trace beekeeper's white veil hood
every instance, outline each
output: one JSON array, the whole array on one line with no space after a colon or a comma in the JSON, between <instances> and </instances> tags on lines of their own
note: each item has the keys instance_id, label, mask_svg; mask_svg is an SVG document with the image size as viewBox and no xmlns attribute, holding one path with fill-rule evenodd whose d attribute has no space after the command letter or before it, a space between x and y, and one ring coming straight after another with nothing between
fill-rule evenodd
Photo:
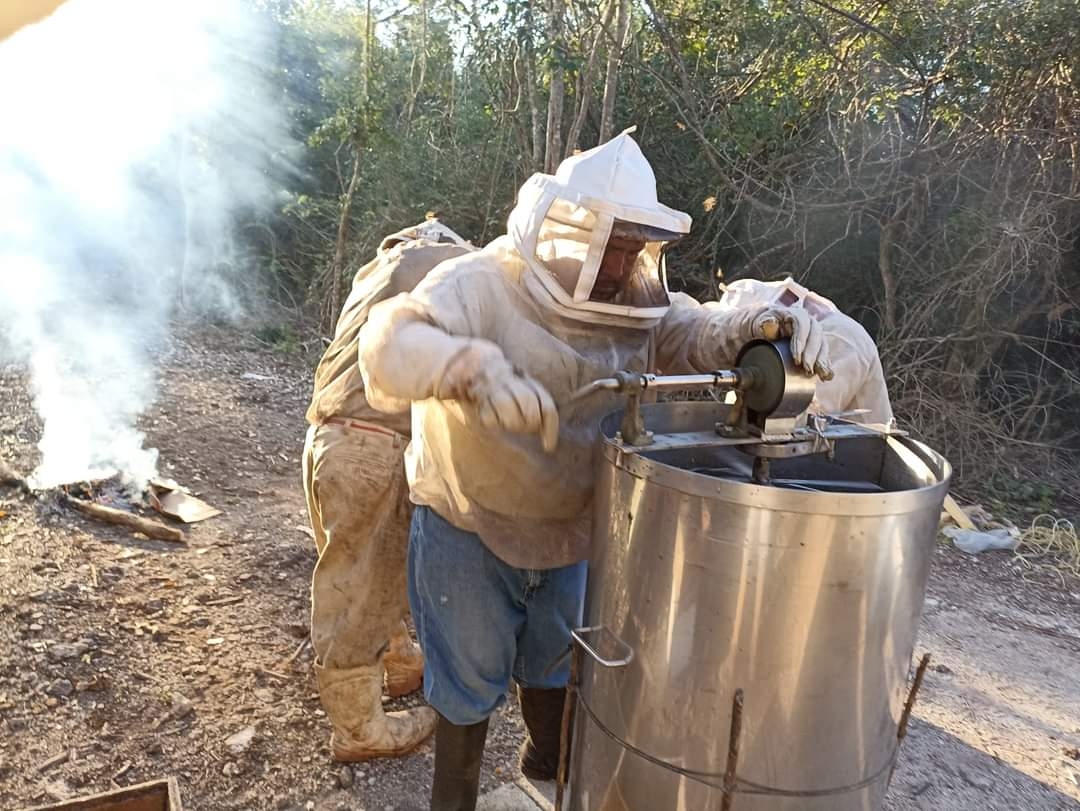
<instances>
[{"instance_id":1,"label":"beekeeper's white veil hood","mask_svg":"<svg viewBox=\"0 0 1080 811\"><path fill-rule=\"evenodd\" d=\"M522 187L508 223L509 234L528 267L526 279L531 294L563 316L590 322L645 328L653 326L664 316L670 304L662 264L664 242L690 232L691 216L659 203L654 172L628 130L603 145L563 160L554 175L534 174ZM615 223L640 225L647 242L623 290L613 301L593 300L593 291L604 252Z\"/></svg>"}]
</instances>

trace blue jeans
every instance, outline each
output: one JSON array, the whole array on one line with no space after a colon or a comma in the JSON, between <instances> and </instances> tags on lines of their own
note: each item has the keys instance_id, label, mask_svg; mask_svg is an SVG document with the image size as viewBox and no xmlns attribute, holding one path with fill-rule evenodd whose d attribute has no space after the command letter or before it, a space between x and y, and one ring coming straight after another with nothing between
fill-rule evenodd
<instances>
[{"instance_id":1,"label":"blue jeans","mask_svg":"<svg viewBox=\"0 0 1080 811\"><path fill-rule=\"evenodd\" d=\"M526 688L564 688L569 678L569 660L564 656L570 644L570 629L580 625L586 577L586 562L549 570L530 570L511 567L490 552L477 535L454 527L427 507L417 507L412 518L408 556L408 597L419 640L425 656L424 691L428 703L454 725L469 725L483 720L504 702L512 678Z\"/></svg>"}]
</instances>

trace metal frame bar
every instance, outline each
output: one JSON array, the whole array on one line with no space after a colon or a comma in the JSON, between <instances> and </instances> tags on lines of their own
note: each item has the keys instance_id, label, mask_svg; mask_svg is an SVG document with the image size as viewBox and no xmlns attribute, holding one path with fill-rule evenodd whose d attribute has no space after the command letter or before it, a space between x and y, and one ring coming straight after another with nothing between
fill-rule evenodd
<instances>
[{"instance_id":1,"label":"metal frame bar","mask_svg":"<svg viewBox=\"0 0 1080 811\"><path fill-rule=\"evenodd\" d=\"M723 797L720 811L731 811L737 789L737 770L740 748L742 729L742 717L744 701L744 694L741 687L735 691L733 700L727 764L723 782Z\"/></svg>"},{"instance_id":2,"label":"metal frame bar","mask_svg":"<svg viewBox=\"0 0 1080 811\"><path fill-rule=\"evenodd\" d=\"M570 676L567 689L561 722L559 764L557 773L556 794L554 806L555 811L562 811L565 793L568 784L570 765L570 752L577 705L582 651L581 646L571 643L571 652Z\"/></svg>"},{"instance_id":3,"label":"metal frame bar","mask_svg":"<svg viewBox=\"0 0 1080 811\"><path fill-rule=\"evenodd\" d=\"M890 785L896 766L899 761L900 750L907 733L907 729L916 699L932 656L926 652L922 657L918 666L898 725L896 738L897 744L893 757L893 761L886 784L886 792Z\"/></svg>"}]
</instances>

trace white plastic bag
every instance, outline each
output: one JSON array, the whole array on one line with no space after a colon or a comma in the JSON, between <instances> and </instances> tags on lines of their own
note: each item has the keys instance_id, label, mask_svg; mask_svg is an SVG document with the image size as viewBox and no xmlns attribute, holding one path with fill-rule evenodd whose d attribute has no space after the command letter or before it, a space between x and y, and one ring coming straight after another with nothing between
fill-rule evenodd
<instances>
[{"instance_id":1,"label":"white plastic bag","mask_svg":"<svg viewBox=\"0 0 1080 811\"><path fill-rule=\"evenodd\" d=\"M955 545L963 551L972 554L993 550L1015 550L1018 544L1020 534L1019 530L1013 527L987 530L983 531L964 529L957 527L948 527L942 531L944 535L952 539Z\"/></svg>"}]
</instances>

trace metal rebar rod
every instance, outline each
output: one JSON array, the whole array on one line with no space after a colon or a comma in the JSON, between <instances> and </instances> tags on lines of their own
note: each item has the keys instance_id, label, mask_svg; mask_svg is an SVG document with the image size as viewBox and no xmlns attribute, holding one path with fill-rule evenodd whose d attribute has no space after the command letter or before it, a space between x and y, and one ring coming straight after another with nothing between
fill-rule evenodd
<instances>
[{"instance_id":1,"label":"metal rebar rod","mask_svg":"<svg viewBox=\"0 0 1080 811\"><path fill-rule=\"evenodd\" d=\"M906 736L908 723L913 709L917 694L921 686L927 668L931 658L930 654L926 652L921 659L920 663L917 668L913 683L906 701L898 727L897 736L898 743L903 741Z\"/></svg>"},{"instance_id":2,"label":"metal rebar rod","mask_svg":"<svg viewBox=\"0 0 1080 811\"><path fill-rule=\"evenodd\" d=\"M578 695L578 687L580 668L581 651L579 645L572 641L571 648L570 674L561 722L559 761L557 775L556 795L554 807L554 811L562 811L565 791L568 782L570 759L570 749L573 730L573 724Z\"/></svg>"},{"instance_id":3,"label":"metal rebar rod","mask_svg":"<svg viewBox=\"0 0 1080 811\"><path fill-rule=\"evenodd\" d=\"M744 699L742 687L735 690L732 707L732 712L726 770L724 776L721 811L731 811L736 791L736 774L738 763L742 726L742 718Z\"/></svg>"},{"instance_id":4,"label":"metal rebar rod","mask_svg":"<svg viewBox=\"0 0 1080 811\"><path fill-rule=\"evenodd\" d=\"M893 760L886 783L886 788L890 785L899 757L899 751L906 736L908 725L918 692L931 659L931 655L927 652L921 659L916 671L914 679L904 706L897 730L897 745L893 755Z\"/></svg>"}]
</instances>

